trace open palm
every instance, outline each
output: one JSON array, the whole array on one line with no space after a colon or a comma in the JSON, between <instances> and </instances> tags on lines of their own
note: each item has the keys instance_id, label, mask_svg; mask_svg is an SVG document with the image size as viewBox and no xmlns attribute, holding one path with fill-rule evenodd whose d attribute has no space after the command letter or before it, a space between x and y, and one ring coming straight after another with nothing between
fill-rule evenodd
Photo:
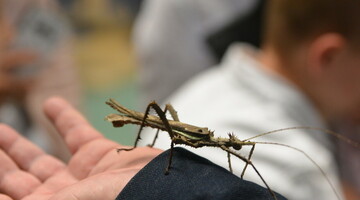
<instances>
[{"instance_id":1,"label":"open palm","mask_svg":"<svg viewBox=\"0 0 360 200\"><path fill-rule=\"evenodd\" d=\"M16 131L5 125L0 125L0 200L20 199L27 200L36 200L49 199L53 200L62 199L71 200L114 199L134 175L156 156L162 152L160 150L149 148L138 148L130 152L123 151L118 154L115 150L120 145L105 138L98 132L85 120L83 116L66 102L59 98L52 98L47 101L44 106L45 112L65 141L72 154L70 161L66 164L42 151L42 150L21 136Z\"/></svg>"}]
</instances>

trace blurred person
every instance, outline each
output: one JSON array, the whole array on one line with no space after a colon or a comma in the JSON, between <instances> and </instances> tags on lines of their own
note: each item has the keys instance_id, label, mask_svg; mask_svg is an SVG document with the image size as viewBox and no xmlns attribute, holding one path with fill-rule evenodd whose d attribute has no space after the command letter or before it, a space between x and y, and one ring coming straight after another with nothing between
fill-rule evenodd
<instances>
[{"instance_id":1,"label":"blurred person","mask_svg":"<svg viewBox=\"0 0 360 200\"><path fill-rule=\"evenodd\" d=\"M250 12L245 15L241 14L232 20L220 29L214 32L209 34L206 39L208 46L216 59L216 63L220 62L228 49L233 43L237 42L241 42L248 43L252 45L258 49L261 45L261 39L264 17L266 0L258 0L256 6L252 8Z\"/></svg>"},{"instance_id":2,"label":"blurred person","mask_svg":"<svg viewBox=\"0 0 360 200\"><path fill-rule=\"evenodd\" d=\"M22 64L25 64L34 60L36 56L30 52L22 51L14 51L16 52L6 50L7 42L10 38L11 33L6 22L4 22L4 19L0 18L0 28L1 32L0 37L0 64L1 68L0 69L0 104L4 102L10 95L16 98L20 98L24 94L26 86L30 84L28 80L23 80L17 79L11 75L10 71Z\"/></svg>"},{"instance_id":3,"label":"blurred person","mask_svg":"<svg viewBox=\"0 0 360 200\"><path fill-rule=\"evenodd\" d=\"M337 149L336 156L339 168L339 172L346 197L346 199L351 200L356 200L360 198L360 174L357 172L360 168L360 162L359 149L354 147L343 141L335 141ZM341 133L345 136L353 141L360 143L360 124L359 126L360 121L357 115L356 119L343 119L334 123L333 126L336 131Z\"/></svg>"},{"instance_id":4,"label":"blurred person","mask_svg":"<svg viewBox=\"0 0 360 200\"><path fill-rule=\"evenodd\" d=\"M209 47L206 40L209 35L217 31L236 18L244 18L261 0L227 0L223 1L205 0L184 0L180 1L176 0L150 0L143 2L140 12L134 26L134 31L133 35L134 39L135 52L139 68L139 80L143 102L147 102L151 100L156 100L161 103L184 82L196 74L211 66L215 65L217 61Z\"/></svg>"},{"instance_id":5,"label":"blurred person","mask_svg":"<svg viewBox=\"0 0 360 200\"><path fill-rule=\"evenodd\" d=\"M165 165L168 161L169 151L163 152L158 149L148 147L127 151L116 152L116 148L128 148L107 139L90 125L82 115L67 102L59 98L51 98L44 103L44 110L51 122L57 129L73 155L68 163L62 162L46 153L8 126L0 124L0 176L0 200L23 199L45 200L50 199L104 200L141 199L157 200L210 199L262 200L273 199L268 190L253 183L240 179L228 171L190 152L180 148L174 148L172 169L169 175L164 174ZM283 196L276 194L278 200L285 200Z\"/></svg>"},{"instance_id":6,"label":"blurred person","mask_svg":"<svg viewBox=\"0 0 360 200\"><path fill-rule=\"evenodd\" d=\"M260 52L248 44L233 44L220 65L197 76L188 82L166 101L172 104L178 112L181 121L199 126L209 127L217 136L228 137L227 133L233 133L241 139L247 139L261 133L277 129L306 126L322 128L328 128L332 121L358 114L360 103L360 60L358 55L360 51L360 17L359 19L360 2L355 0L312 0L296 1L274 0L268 2L262 47ZM255 149L252 160L272 188L291 199L338 199L332 190L322 173L301 153L294 153L291 149L259 144ZM283 143L303 150L316 161L334 185L340 197L342 197L340 178L338 174L337 163L334 157L337 149L329 136L323 133L306 130L294 130L271 134L253 140ZM196 149L198 154L224 167L228 166L226 153L219 149ZM165 132L160 134L155 146L162 149L168 149L171 141ZM260 183L258 176L252 171L248 169L245 174L245 179ZM243 162L233 159L233 166L236 174L240 175ZM152 142L154 136L148 133L141 134L144 145ZM196 152L191 147L186 149Z\"/></svg>"},{"instance_id":7,"label":"blurred person","mask_svg":"<svg viewBox=\"0 0 360 200\"><path fill-rule=\"evenodd\" d=\"M144 0L111 0L111 3L113 3L115 7L116 6L125 6L132 16L136 16L138 13L140 8L143 1Z\"/></svg>"},{"instance_id":8,"label":"blurred person","mask_svg":"<svg viewBox=\"0 0 360 200\"><path fill-rule=\"evenodd\" d=\"M58 2L63 8L67 10L71 10L72 6L73 6L74 0L58 0Z\"/></svg>"},{"instance_id":9,"label":"blurred person","mask_svg":"<svg viewBox=\"0 0 360 200\"><path fill-rule=\"evenodd\" d=\"M14 127L19 131L52 154L65 160L69 157L69 153L53 129L49 124L41 111L41 103L45 98L55 94L60 95L76 105L79 101L80 90L78 80L73 61L70 29L57 6L55 1L49 1L33 0L29 1L13 0L2 0L0 14L1 23L0 64L0 122L8 124Z\"/></svg>"}]
</instances>

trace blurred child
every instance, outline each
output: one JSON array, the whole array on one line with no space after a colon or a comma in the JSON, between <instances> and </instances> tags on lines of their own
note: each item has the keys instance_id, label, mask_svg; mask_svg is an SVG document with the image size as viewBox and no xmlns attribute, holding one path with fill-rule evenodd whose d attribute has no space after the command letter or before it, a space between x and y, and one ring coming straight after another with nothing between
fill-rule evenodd
<instances>
[{"instance_id":1,"label":"blurred child","mask_svg":"<svg viewBox=\"0 0 360 200\"><path fill-rule=\"evenodd\" d=\"M360 103L360 18L360 2L356 0L306 0L298 1L274 0L269 2L265 26L264 43L260 52L247 44L233 44L219 67L211 69L191 80L168 100L177 110L181 121L199 126L206 126L215 131L216 136L228 137L227 133L233 133L241 139L250 138L260 133L283 128L305 126L327 128L331 121L359 113ZM300 153L294 153L289 149L260 144L256 146L252 160L269 184L273 188L291 199L337 199L337 195L332 190L326 179L316 167ZM337 163L334 158L335 146L326 134L305 130L294 130L265 136L254 140L280 143L300 148L316 161L332 182L341 198L341 185L337 170ZM227 168L227 155L220 150L214 149L189 149ZM170 141L166 134L160 134L155 147L169 149ZM245 178L260 183L259 177L250 170L246 170ZM243 163L233 159L233 166L237 166L235 173L240 174ZM143 133L144 145L152 142L152 135Z\"/></svg>"}]
</instances>

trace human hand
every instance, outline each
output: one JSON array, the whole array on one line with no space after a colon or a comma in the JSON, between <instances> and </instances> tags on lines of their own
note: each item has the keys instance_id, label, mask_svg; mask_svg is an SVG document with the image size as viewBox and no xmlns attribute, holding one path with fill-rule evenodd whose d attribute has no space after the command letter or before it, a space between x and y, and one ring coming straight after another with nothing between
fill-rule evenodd
<instances>
[{"instance_id":1,"label":"human hand","mask_svg":"<svg viewBox=\"0 0 360 200\"><path fill-rule=\"evenodd\" d=\"M86 121L83 116L66 102L59 98L50 98L44 105L44 111L55 126L65 141L72 154L70 161L66 164L51 156L45 153L32 143L21 136L12 129L5 125L0 125L0 200L20 199L27 200L35 200L49 199L53 200L62 199L71 200L114 199L134 175L162 151L146 147L142 148L137 148L132 151L126 151L116 152L116 148L123 147L116 143L105 138Z\"/></svg>"}]
</instances>

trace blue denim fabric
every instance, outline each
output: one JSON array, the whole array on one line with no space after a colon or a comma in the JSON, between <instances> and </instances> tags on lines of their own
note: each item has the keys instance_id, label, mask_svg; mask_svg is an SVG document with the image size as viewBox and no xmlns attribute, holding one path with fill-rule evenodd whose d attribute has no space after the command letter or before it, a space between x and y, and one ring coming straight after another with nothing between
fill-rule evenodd
<instances>
[{"instance_id":1,"label":"blue denim fabric","mask_svg":"<svg viewBox=\"0 0 360 200\"><path fill-rule=\"evenodd\" d=\"M243 180L229 172L229 171L215 164L204 158L190 152L182 148L175 148L174 151L172 166L168 175L163 174L167 165L169 154L169 150L161 154L144 167L139 173L134 176L118 196L116 200L165 200L169 199L173 200L196 199L204 199L208 200L217 199L225 199L230 200L234 199L241 200L252 200L273 199L267 189L251 182ZM279 200L286 199L280 195L276 195Z\"/></svg>"}]
</instances>

